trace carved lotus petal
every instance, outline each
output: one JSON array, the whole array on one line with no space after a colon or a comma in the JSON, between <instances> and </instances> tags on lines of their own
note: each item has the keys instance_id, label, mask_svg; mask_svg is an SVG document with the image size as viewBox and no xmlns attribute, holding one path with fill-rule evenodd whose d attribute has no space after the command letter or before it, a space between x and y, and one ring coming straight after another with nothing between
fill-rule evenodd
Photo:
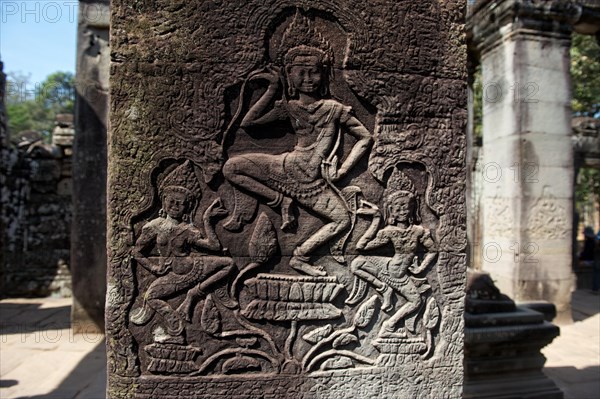
<instances>
[{"instance_id":1,"label":"carved lotus petal","mask_svg":"<svg viewBox=\"0 0 600 399\"><path fill-rule=\"evenodd\" d=\"M343 356L339 356L334 358L328 359L321 365L320 370L328 370L343 369L352 368L354 365L352 361L349 357Z\"/></svg>"},{"instance_id":2,"label":"carved lotus petal","mask_svg":"<svg viewBox=\"0 0 600 399\"><path fill-rule=\"evenodd\" d=\"M371 321L376 309L376 305L379 298L374 294L372 297L361 305L355 314L353 322L355 326L359 328L363 328L367 326Z\"/></svg>"},{"instance_id":3,"label":"carved lotus petal","mask_svg":"<svg viewBox=\"0 0 600 399\"><path fill-rule=\"evenodd\" d=\"M280 284L279 287L279 293L280 299L284 301L288 301L289 300L290 288L287 284Z\"/></svg>"},{"instance_id":4,"label":"carved lotus petal","mask_svg":"<svg viewBox=\"0 0 600 399\"><path fill-rule=\"evenodd\" d=\"M313 301L318 302L322 301L323 297L323 292L324 286L320 284L317 284L315 287L313 295Z\"/></svg>"},{"instance_id":5,"label":"carved lotus petal","mask_svg":"<svg viewBox=\"0 0 600 399\"><path fill-rule=\"evenodd\" d=\"M314 301L314 297L315 285L314 283L304 283L302 287L302 291L305 301Z\"/></svg>"},{"instance_id":6,"label":"carved lotus petal","mask_svg":"<svg viewBox=\"0 0 600 399\"><path fill-rule=\"evenodd\" d=\"M262 263L266 262L274 255L277 250L278 241L274 226L267 215L261 212L249 243L249 253L250 257L253 262Z\"/></svg>"},{"instance_id":7,"label":"carved lotus petal","mask_svg":"<svg viewBox=\"0 0 600 399\"><path fill-rule=\"evenodd\" d=\"M333 327L331 324L327 324L327 325L317 328L306 334L302 338L306 341L312 344L316 344L328 336L333 332Z\"/></svg>"},{"instance_id":8,"label":"carved lotus petal","mask_svg":"<svg viewBox=\"0 0 600 399\"><path fill-rule=\"evenodd\" d=\"M344 333L335 339L332 344L333 348L339 348L354 342L358 342L358 338L355 335L347 333Z\"/></svg>"},{"instance_id":9,"label":"carved lotus petal","mask_svg":"<svg viewBox=\"0 0 600 399\"><path fill-rule=\"evenodd\" d=\"M256 285L258 297L262 299L268 299L268 289L267 282L265 281L258 280Z\"/></svg>"},{"instance_id":10,"label":"carved lotus petal","mask_svg":"<svg viewBox=\"0 0 600 399\"><path fill-rule=\"evenodd\" d=\"M290 289L289 299L290 301L299 302L303 301L303 297L302 290L301 286L297 283L293 283Z\"/></svg>"},{"instance_id":11,"label":"carved lotus petal","mask_svg":"<svg viewBox=\"0 0 600 399\"><path fill-rule=\"evenodd\" d=\"M432 329L436 327L439 322L441 316L439 308L435 299L432 296L428 301L424 315L425 325L426 329Z\"/></svg>"},{"instance_id":12,"label":"carved lotus petal","mask_svg":"<svg viewBox=\"0 0 600 399\"><path fill-rule=\"evenodd\" d=\"M343 288L343 286L339 284L330 284L333 286L332 289L329 294L328 298L325 298L324 296L323 300L326 301L330 302L334 300L341 291Z\"/></svg>"},{"instance_id":13,"label":"carved lotus petal","mask_svg":"<svg viewBox=\"0 0 600 399\"><path fill-rule=\"evenodd\" d=\"M323 288L322 299L324 301L330 301L331 293L332 295L335 286L331 284L325 284Z\"/></svg>"},{"instance_id":14,"label":"carved lotus petal","mask_svg":"<svg viewBox=\"0 0 600 399\"><path fill-rule=\"evenodd\" d=\"M204 330L209 334L213 335L220 331L221 325L221 317L220 313L213 300L211 295L207 295L201 317L201 325Z\"/></svg>"},{"instance_id":15,"label":"carved lotus petal","mask_svg":"<svg viewBox=\"0 0 600 399\"><path fill-rule=\"evenodd\" d=\"M259 361L251 357L247 356L239 356L226 360L223 364L223 373L228 374L239 373L245 371L258 371L261 369Z\"/></svg>"},{"instance_id":16,"label":"carved lotus petal","mask_svg":"<svg viewBox=\"0 0 600 399\"><path fill-rule=\"evenodd\" d=\"M289 318L293 320L298 318L301 308L301 303L289 302L287 304L287 314Z\"/></svg>"},{"instance_id":17,"label":"carved lotus petal","mask_svg":"<svg viewBox=\"0 0 600 399\"><path fill-rule=\"evenodd\" d=\"M279 300L280 298L279 293L280 289L280 285L278 284L271 284L267 286L267 290L268 294L267 297L272 300Z\"/></svg>"}]
</instances>

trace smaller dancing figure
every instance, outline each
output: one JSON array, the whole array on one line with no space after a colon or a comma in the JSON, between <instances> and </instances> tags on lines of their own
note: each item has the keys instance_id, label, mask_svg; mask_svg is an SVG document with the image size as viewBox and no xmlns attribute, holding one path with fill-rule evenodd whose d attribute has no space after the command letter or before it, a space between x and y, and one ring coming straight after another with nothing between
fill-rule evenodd
<instances>
[{"instance_id":1,"label":"smaller dancing figure","mask_svg":"<svg viewBox=\"0 0 600 399\"><path fill-rule=\"evenodd\" d=\"M390 318L383 323L379 336L389 336L394 334L400 320L406 320L405 326L414 331L414 319L408 320L407 317L417 313L423 304L421 293L430 286L418 287L419 280L415 276L421 273L431 265L436 258L435 245L429 230L418 224L420 220L414 186L407 176L396 170L390 179L384 198L385 227L381 228L381 213L377 206L366 201L362 201L362 205L357 214L373 216L371 225L359 240L356 246L358 250L371 250L391 243L396 253L392 256L359 256L351 263L351 270L355 275L353 289L346 303L350 305L357 305L364 297L367 289L366 282L371 283L383 297L382 310L389 313L393 310L392 296L395 291L406 301ZM419 264L419 253L426 253Z\"/></svg>"},{"instance_id":2,"label":"smaller dancing figure","mask_svg":"<svg viewBox=\"0 0 600 399\"><path fill-rule=\"evenodd\" d=\"M204 296L206 291L226 278L234 268L234 261L227 256L208 255L206 251L216 252L222 250L220 242L215 232L215 219L227 215L226 210L222 207L220 198L216 200L204 211L203 218L205 235L191 223L193 212L202 194L190 161L186 161L167 176L159 187L160 198L163 206L158 217L145 224L133 250L133 256L137 263L158 277L150 285L143 295L143 306L132 310L130 319L134 324L141 325L146 324L156 312L162 318L168 334L173 337L182 335L185 321L191 321L193 306L197 299ZM186 292L186 298L176 311L166 300ZM155 247L159 256L148 256Z\"/></svg>"}]
</instances>

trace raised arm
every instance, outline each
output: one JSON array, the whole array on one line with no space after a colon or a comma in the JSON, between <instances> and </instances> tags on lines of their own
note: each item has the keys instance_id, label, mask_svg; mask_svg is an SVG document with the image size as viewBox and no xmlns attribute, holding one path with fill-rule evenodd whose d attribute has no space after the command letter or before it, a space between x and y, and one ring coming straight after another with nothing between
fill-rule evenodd
<instances>
[{"instance_id":1,"label":"raised arm","mask_svg":"<svg viewBox=\"0 0 600 399\"><path fill-rule=\"evenodd\" d=\"M266 109L271 105L279 89L279 72L274 69L269 69L268 72L259 73L250 76L250 80L266 79L269 83L267 90L256 103L251 106L249 111L244 117L240 125L243 128L253 126L266 124L281 119L281 110L276 107L265 113Z\"/></svg>"},{"instance_id":2,"label":"raised arm","mask_svg":"<svg viewBox=\"0 0 600 399\"><path fill-rule=\"evenodd\" d=\"M430 266L434 262L437 257L436 246L431 236L431 232L427 229L423 229L423 232L419 239L420 242L427 251L427 253L423 259L420 265L416 268L411 268L411 272L414 274L418 274L422 272Z\"/></svg>"},{"instance_id":3,"label":"raised arm","mask_svg":"<svg viewBox=\"0 0 600 399\"><path fill-rule=\"evenodd\" d=\"M381 223L381 213L376 205L366 201L362 201L361 206L356 213L366 215L371 215L373 218L370 226L361 237L356 244L356 248L360 250L368 250L379 247L386 244L389 240L385 234L382 234L383 230L379 230Z\"/></svg>"},{"instance_id":4,"label":"raised arm","mask_svg":"<svg viewBox=\"0 0 600 399\"><path fill-rule=\"evenodd\" d=\"M206 249L212 251L217 251L221 249L221 244L215 231L215 226L214 217L224 216L227 212L222 207L220 197L211 203L211 205L206 210L203 215L203 223L206 236L205 238L198 234L192 240L191 244L199 248Z\"/></svg>"}]
</instances>

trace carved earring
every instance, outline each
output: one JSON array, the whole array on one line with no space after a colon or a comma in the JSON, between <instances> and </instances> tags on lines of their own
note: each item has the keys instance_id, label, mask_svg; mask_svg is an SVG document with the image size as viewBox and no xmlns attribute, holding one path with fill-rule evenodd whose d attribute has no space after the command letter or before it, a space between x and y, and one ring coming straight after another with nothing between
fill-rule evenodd
<instances>
[{"instance_id":1,"label":"carved earring","mask_svg":"<svg viewBox=\"0 0 600 399\"><path fill-rule=\"evenodd\" d=\"M290 97L291 98L292 98L296 97L297 92L295 88L290 84L289 79L288 81L288 93Z\"/></svg>"},{"instance_id":2,"label":"carved earring","mask_svg":"<svg viewBox=\"0 0 600 399\"><path fill-rule=\"evenodd\" d=\"M159 217L164 218L166 218L167 215L165 210L161 208L159 211Z\"/></svg>"},{"instance_id":3,"label":"carved earring","mask_svg":"<svg viewBox=\"0 0 600 399\"><path fill-rule=\"evenodd\" d=\"M387 206L386 209L387 216L386 219L386 224L389 225L393 225L395 221L395 219L393 215L391 210L391 206Z\"/></svg>"},{"instance_id":4,"label":"carved earring","mask_svg":"<svg viewBox=\"0 0 600 399\"><path fill-rule=\"evenodd\" d=\"M295 97L297 93L296 89L293 85L289 76L289 72L286 68L286 74L285 74L287 86L287 91L290 98L294 98Z\"/></svg>"},{"instance_id":5,"label":"carved earring","mask_svg":"<svg viewBox=\"0 0 600 399\"><path fill-rule=\"evenodd\" d=\"M329 89L328 91L329 85L329 80L324 77L322 81L322 82L319 93L322 97L326 97L329 93Z\"/></svg>"},{"instance_id":6,"label":"carved earring","mask_svg":"<svg viewBox=\"0 0 600 399\"><path fill-rule=\"evenodd\" d=\"M413 210L413 213L414 223L420 223L421 221L421 219L419 215L420 204L420 200L419 197L416 197L415 200L415 206Z\"/></svg>"},{"instance_id":7,"label":"carved earring","mask_svg":"<svg viewBox=\"0 0 600 399\"><path fill-rule=\"evenodd\" d=\"M191 222L190 221L190 215L186 214L184 214L182 218L183 221L187 223Z\"/></svg>"}]
</instances>

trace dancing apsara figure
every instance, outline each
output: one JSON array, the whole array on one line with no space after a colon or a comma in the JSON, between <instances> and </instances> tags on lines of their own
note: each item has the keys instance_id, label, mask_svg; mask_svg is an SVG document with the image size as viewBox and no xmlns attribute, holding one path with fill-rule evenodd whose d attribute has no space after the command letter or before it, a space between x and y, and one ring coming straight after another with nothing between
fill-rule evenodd
<instances>
[{"instance_id":1,"label":"dancing apsara figure","mask_svg":"<svg viewBox=\"0 0 600 399\"><path fill-rule=\"evenodd\" d=\"M230 230L238 230L254 214L255 200L247 198L239 189L257 195L273 208L281 207L282 219L282 230L286 230L296 223L291 207L295 201L311 213L324 219L325 224L294 250L290 263L290 267L307 274L316 276L325 275L325 270L310 263L310 257L316 249L349 231L352 224L350 210L342 193L334 184L346 175L368 151L372 141L371 134L356 117L352 115L351 108L329 97L329 79L332 71L333 53L328 43L311 27L309 19L298 12L283 36L280 53L283 66L283 79L280 68L271 67L262 72L252 74L248 79L263 79L269 82L268 89L250 109L241 122L242 127L261 127L280 120L290 120L296 136L296 146L292 151L276 155L257 153L238 155L229 159L223 167L224 177L234 186L236 203L233 213L224 226ZM356 139L354 146L339 166L337 154L340 147L340 130L348 133ZM275 101L276 96L280 91L280 79L285 81L287 96Z\"/></svg>"},{"instance_id":2,"label":"dancing apsara figure","mask_svg":"<svg viewBox=\"0 0 600 399\"><path fill-rule=\"evenodd\" d=\"M363 200L362 207L358 210L359 214L373 216L372 223L357 243L357 249L367 251L391 244L395 252L393 256L359 256L351 263L351 270L355 275L354 286L346 304L356 305L363 299L366 292L366 283L372 284L383 297L382 308L386 313L393 310L392 296L394 292L401 296L405 301L382 326L380 336L392 335L400 322L419 310L423 304L421 291L415 282L415 276L426 270L436 259L435 245L429 230L420 225L415 191L410 179L397 169L391 177L384 196L385 226L381 227L381 213L376 205ZM419 252L425 252L423 259L419 261Z\"/></svg>"},{"instance_id":3,"label":"dancing apsara figure","mask_svg":"<svg viewBox=\"0 0 600 399\"><path fill-rule=\"evenodd\" d=\"M203 251L221 251L221 245L214 229L215 219L227 215L218 198L204 211L203 220L206 237L190 223L191 215L201 195L201 191L190 162L186 161L171 172L164 180L159 188L162 207L159 217L145 224L132 252L135 260L143 267L158 277L154 280L143 294L143 306L132 310L130 320L135 324L141 325L147 323L156 312L163 320L167 333L171 336L182 335L185 321L191 320L195 301L206 293L211 287L225 278L234 268L233 260L225 256L210 255ZM187 297L177 309L173 309L167 300L184 293ZM148 256L154 247L160 256Z\"/></svg>"}]
</instances>

